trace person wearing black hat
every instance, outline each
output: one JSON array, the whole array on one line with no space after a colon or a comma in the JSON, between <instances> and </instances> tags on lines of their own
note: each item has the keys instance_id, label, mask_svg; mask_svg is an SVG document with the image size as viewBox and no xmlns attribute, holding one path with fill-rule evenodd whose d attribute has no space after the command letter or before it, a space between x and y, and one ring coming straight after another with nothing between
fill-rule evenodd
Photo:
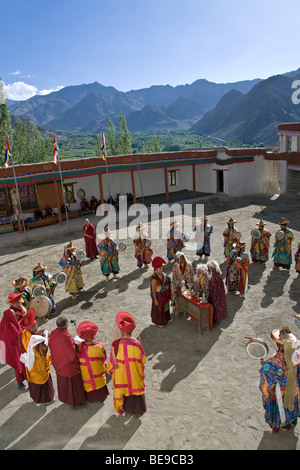
<instances>
[{"instance_id":1,"label":"person wearing black hat","mask_svg":"<svg viewBox=\"0 0 300 470\"><path fill-rule=\"evenodd\" d=\"M248 268L250 263L249 256L245 251L246 244L239 241L234 244L234 248L230 252L227 258L226 282L227 292L232 293L239 292L241 296L244 296L248 289Z\"/></svg>"}]
</instances>

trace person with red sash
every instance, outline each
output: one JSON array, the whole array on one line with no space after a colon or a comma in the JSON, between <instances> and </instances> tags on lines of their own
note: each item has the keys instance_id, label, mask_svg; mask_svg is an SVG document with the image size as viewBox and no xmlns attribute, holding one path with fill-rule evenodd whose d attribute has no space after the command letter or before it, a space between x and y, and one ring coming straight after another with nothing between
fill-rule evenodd
<instances>
[{"instance_id":1,"label":"person with red sash","mask_svg":"<svg viewBox=\"0 0 300 470\"><path fill-rule=\"evenodd\" d=\"M99 341L94 340L98 330L98 326L94 323L90 321L83 321L78 326L77 333L77 337L74 339L78 341L80 369L87 400L90 402L97 401L103 402L108 397L109 393L106 383L106 377L105 372L107 367L106 360L107 358L105 348Z\"/></svg>"},{"instance_id":2,"label":"person with red sash","mask_svg":"<svg viewBox=\"0 0 300 470\"><path fill-rule=\"evenodd\" d=\"M94 226L89 221L89 219L85 219L85 222L83 226L83 230L85 245L85 249L87 258L94 259L98 257L98 250L96 240L96 232Z\"/></svg>"},{"instance_id":3,"label":"person with red sash","mask_svg":"<svg viewBox=\"0 0 300 470\"><path fill-rule=\"evenodd\" d=\"M107 371L112 376L113 382L114 398L113 400L114 408L120 416L126 413L135 418L141 417L147 410L145 395L145 373L144 375L145 364L147 360L145 352L140 342L136 339L132 338L131 333L135 329L136 325L134 318L128 312L120 311L116 317L116 324L113 331L116 338L113 340L109 363Z\"/></svg>"},{"instance_id":4,"label":"person with red sash","mask_svg":"<svg viewBox=\"0 0 300 470\"><path fill-rule=\"evenodd\" d=\"M28 390L28 386L24 385L24 381L27 380L25 368L24 364L20 360L20 353L17 342L18 335L22 333L23 330L17 318L16 311L12 308L14 304L11 304L10 308L6 309L3 314L0 324L0 357L3 362L14 369L19 391L24 392ZM22 293L18 294L9 294L20 298L22 297Z\"/></svg>"},{"instance_id":5,"label":"person with red sash","mask_svg":"<svg viewBox=\"0 0 300 470\"><path fill-rule=\"evenodd\" d=\"M23 330L18 336L18 346L21 354L20 359L25 365L26 374L28 383L30 396L35 403L42 404L48 404L54 401L55 392L50 371L51 361L49 356L47 343L48 341L47 332L41 331L37 331L38 326L36 320L36 309L32 306L27 312L26 316L19 322Z\"/></svg>"},{"instance_id":6,"label":"person with red sash","mask_svg":"<svg viewBox=\"0 0 300 470\"><path fill-rule=\"evenodd\" d=\"M152 264L153 269L154 267L154 273L151 278L150 283L150 294L152 298L151 318L153 323L161 327L165 326L167 323L172 321L170 314L170 301L172 296L171 285L171 281L168 275L163 272L162 264L166 264L163 258L157 256L153 259Z\"/></svg>"},{"instance_id":7,"label":"person with red sash","mask_svg":"<svg viewBox=\"0 0 300 470\"><path fill-rule=\"evenodd\" d=\"M75 343L71 335L68 331L69 322L66 317L61 316L57 318L56 324L57 328L52 331L49 337L49 346L51 354L51 361L56 372L57 380L58 396L59 400L70 405L74 409L84 404L86 398L81 375L78 353L78 347Z\"/></svg>"}]
</instances>

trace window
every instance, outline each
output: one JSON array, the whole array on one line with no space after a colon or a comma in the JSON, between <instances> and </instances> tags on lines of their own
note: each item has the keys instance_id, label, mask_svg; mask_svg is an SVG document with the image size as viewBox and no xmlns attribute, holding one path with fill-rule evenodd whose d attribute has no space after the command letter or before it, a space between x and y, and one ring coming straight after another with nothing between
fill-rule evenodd
<instances>
[{"instance_id":1,"label":"window","mask_svg":"<svg viewBox=\"0 0 300 470\"><path fill-rule=\"evenodd\" d=\"M179 170L170 170L169 173L169 186L176 186L177 184L177 171Z\"/></svg>"},{"instance_id":2,"label":"window","mask_svg":"<svg viewBox=\"0 0 300 470\"><path fill-rule=\"evenodd\" d=\"M67 184L63 184L64 190L64 192L66 203L74 203L76 202L74 192L74 184L76 183L69 183Z\"/></svg>"}]
</instances>

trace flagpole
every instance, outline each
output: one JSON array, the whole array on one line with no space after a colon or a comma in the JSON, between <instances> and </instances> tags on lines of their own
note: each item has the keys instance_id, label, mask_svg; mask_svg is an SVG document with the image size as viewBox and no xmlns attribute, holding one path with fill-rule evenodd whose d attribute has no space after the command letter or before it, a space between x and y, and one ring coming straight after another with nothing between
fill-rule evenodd
<instances>
[{"instance_id":1,"label":"flagpole","mask_svg":"<svg viewBox=\"0 0 300 470\"><path fill-rule=\"evenodd\" d=\"M105 138L104 133L102 133L101 140L101 148L102 154L105 160L106 165L106 169L108 186L110 203L112 202L112 198L110 188L110 184L108 168L107 162L106 147Z\"/></svg>"},{"instance_id":2,"label":"flagpole","mask_svg":"<svg viewBox=\"0 0 300 470\"><path fill-rule=\"evenodd\" d=\"M58 155L58 147L55 135L53 135L53 159L54 163L58 163L60 178L62 191L64 203L65 210L67 223L69 227L69 221L67 208L66 203L64 190L63 183L61 168L60 163L60 159ZM54 160L54 154L56 154L55 157L57 161Z\"/></svg>"},{"instance_id":3,"label":"flagpole","mask_svg":"<svg viewBox=\"0 0 300 470\"><path fill-rule=\"evenodd\" d=\"M21 219L23 227L23 230L26 238L27 240L27 234L24 221L23 218L22 208L21 205L19 192L17 182L16 176L13 159L12 155L11 153L10 157L12 165L14 177L16 188L18 202ZM18 219L19 214L16 214L16 215Z\"/></svg>"}]
</instances>

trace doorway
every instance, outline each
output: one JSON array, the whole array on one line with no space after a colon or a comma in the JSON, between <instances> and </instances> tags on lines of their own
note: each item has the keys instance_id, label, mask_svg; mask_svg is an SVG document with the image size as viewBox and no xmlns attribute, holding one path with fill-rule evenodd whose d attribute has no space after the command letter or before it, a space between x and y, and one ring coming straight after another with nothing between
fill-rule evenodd
<instances>
[{"instance_id":1,"label":"doorway","mask_svg":"<svg viewBox=\"0 0 300 470\"><path fill-rule=\"evenodd\" d=\"M224 192L224 171L222 170L218 170L216 171L217 179L217 192Z\"/></svg>"}]
</instances>

